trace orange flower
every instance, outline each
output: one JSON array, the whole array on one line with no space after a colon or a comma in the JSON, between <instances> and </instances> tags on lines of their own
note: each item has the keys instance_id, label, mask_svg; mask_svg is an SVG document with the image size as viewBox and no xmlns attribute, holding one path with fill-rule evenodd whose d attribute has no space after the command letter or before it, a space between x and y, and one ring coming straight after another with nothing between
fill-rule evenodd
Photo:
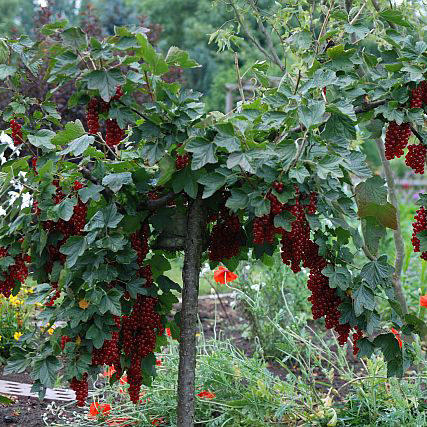
<instances>
[{"instance_id":1,"label":"orange flower","mask_svg":"<svg viewBox=\"0 0 427 427\"><path fill-rule=\"evenodd\" d=\"M402 348L402 343L403 345L402 341L399 331L394 328L392 328L391 331L395 336L395 337L397 340L399 344L399 347Z\"/></svg>"},{"instance_id":2,"label":"orange flower","mask_svg":"<svg viewBox=\"0 0 427 427\"><path fill-rule=\"evenodd\" d=\"M110 378L116 371L114 367L114 365L110 366L107 370L103 372L103 376L106 377Z\"/></svg>"},{"instance_id":3,"label":"orange flower","mask_svg":"<svg viewBox=\"0 0 427 427\"><path fill-rule=\"evenodd\" d=\"M425 296L420 296L420 306L425 307L427 307L427 295L423 295Z\"/></svg>"},{"instance_id":4,"label":"orange flower","mask_svg":"<svg viewBox=\"0 0 427 427\"><path fill-rule=\"evenodd\" d=\"M166 333L168 337L171 337L171 332L170 328L166 328L165 331L166 329Z\"/></svg>"},{"instance_id":5,"label":"orange flower","mask_svg":"<svg viewBox=\"0 0 427 427\"><path fill-rule=\"evenodd\" d=\"M214 279L217 283L224 284L231 282L237 279L238 277L236 274L230 271L226 268L222 266L221 266L215 271L214 272Z\"/></svg>"},{"instance_id":6,"label":"orange flower","mask_svg":"<svg viewBox=\"0 0 427 427\"><path fill-rule=\"evenodd\" d=\"M164 420L161 418L156 418L154 419L153 419L151 424L154 426L161 426L161 424L164 424Z\"/></svg>"},{"instance_id":7,"label":"orange flower","mask_svg":"<svg viewBox=\"0 0 427 427\"><path fill-rule=\"evenodd\" d=\"M216 397L216 394L205 390L201 392L196 395L201 398L212 399Z\"/></svg>"},{"instance_id":8,"label":"orange flower","mask_svg":"<svg viewBox=\"0 0 427 427\"><path fill-rule=\"evenodd\" d=\"M93 402L90 406L89 412L91 416L96 416L101 413L103 416L107 416L110 412L111 408L111 405L106 403L99 404L98 402Z\"/></svg>"},{"instance_id":9,"label":"orange flower","mask_svg":"<svg viewBox=\"0 0 427 427\"><path fill-rule=\"evenodd\" d=\"M162 360L160 359L156 359L156 366L162 366Z\"/></svg>"}]
</instances>

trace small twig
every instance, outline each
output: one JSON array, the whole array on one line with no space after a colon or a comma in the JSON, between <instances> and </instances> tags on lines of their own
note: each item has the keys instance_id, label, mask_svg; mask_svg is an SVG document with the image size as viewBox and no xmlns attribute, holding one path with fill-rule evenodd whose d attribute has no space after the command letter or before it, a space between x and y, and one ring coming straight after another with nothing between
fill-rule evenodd
<instances>
[{"instance_id":1,"label":"small twig","mask_svg":"<svg viewBox=\"0 0 427 427\"><path fill-rule=\"evenodd\" d=\"M350 25L354 25L353 24L357 19L358 18L365 7L367 3L368 0L365 0L365 1L357 13L354 17L350 22Z\"/></svg>"},{"instance_id":2,"label":"small twig","mask_svg":"<svg viewBox=\"0 0 427 427\"><path fill-rule=\"evenodd\" d=\"M147 71L144 71L145 80L147 85L150 97L153 102L155 101L154 92L153 94L152 88L150 84Z\"/></svg>"},{"instance_id":3,"label":"small twig","mask_svg":"<svg viewBox=\"0 0 427 427\"><path fill-rule=\"evenodd\" d=\"M99 180L94 177L89 169L85 167L82 167L79 169L83 177L90 181L91 182L96 185L100 185L100 184ZM114 194L109 188L104 188L101 192L101 193L107 201L109 201L113 198Z\"/></svg>"},{"instance_id":4,"label":"small twig","mask_svg":"<svg viewBox=\"0 0 427 427\"><path fill-rule=\"evenodd\" d=\"M316 44L315 54L313 59L313 63L319 51L320 44L320 40L322 37L325 30L326 26L329 21L331 11L334 5L334 0L331 0L331 4L329 8L326 16L322 24L321 30L318 37Z\"/></svg>"},{"instance_id":5,"label":"small twig","mask_svg":"<svg viewBox=\"0 0 427 427\"><path fill-rule=\"evenodd\" d=\"M298 75L294 91L294 96L297 93L299 86L301 78L301 69L298 70Z\"/></svg>"},{"instance_id":6,"label":"small twig","mask_svg":"<svg viewBox=\"0 0 427 427\"><path fill-rule=\"evenodd\" d=\"M234 58L235 66L237 78L237 81L239 89L241 100L244 104L245 100L244 92L243 88L242 81L240 74L237 51L236 53L235 51Z\"/></svg>"},{"instance_id":7,"label":"small twig","mask_svg":"<svg viewBox=\"0 0 427 427\"><path fill-rule=\"evenodd\" d=\"M415 137L423 144L424 144L423 138L422 137L416 129L412 124L410 124L410 128Z\"/></svg>"},{"instance_id":8,"label":"small twig","mask_svg":"<svg viewBox=\"0 0 427 427\"><path fill-rule=\"evenodd\" d=\"M157 199L151 200L149 200L138 205L137 210L154 210L159 208L165 206L177 196L177 193L171 192L170 192L165 195Z\"/></svg>"}]
</instances>

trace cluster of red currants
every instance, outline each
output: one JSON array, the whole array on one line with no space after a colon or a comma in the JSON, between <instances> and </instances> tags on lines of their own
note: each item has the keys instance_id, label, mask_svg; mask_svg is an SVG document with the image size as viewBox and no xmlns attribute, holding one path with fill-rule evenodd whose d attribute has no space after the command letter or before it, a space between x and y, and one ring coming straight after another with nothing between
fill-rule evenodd
<instances>
[{"instance_id":1,"label":"cluster of red currants","mask_svg":"<svg viewBox=\"0 0 427 427\"><path fill-rule=\"evenodd\" d=\"M353 354L356 356L358 353L360 349L357 346L357 341L359 341L362 337L363 339L363 333L356 325L355 330L355 331L353 334Z\"/></svg>"},{"instance_id":2,"label":"cluster of red currants","mask_svg":"<svg viewBox=\"0 0 427 427\"><path fill-rule=\"evenodd\" d=\"M385 146L385 155L388 160L401 157L404 153L404 150L408 144L409 138L411 134L410 124L406 123L398 124L394 121L389 123L386 131ZM425 161L426 161L427 149L421 142L419 145L413 144L408 147L408 151L405 158L406 165L412 168L415 173L423 174ZM427 102L427 81L424 81L411 91L410 104L410 108L422 108Z\"/></svg>"},{"instance_id":3,"label":"cluster of red currants","mask_svg":"<svg viewBox=\"0 0 427 427\"><path fill-rule=\"evenodd\" d=\"M21 128L22 126L16 120L12 119L10 122L10 124L12 131L12 138L15 146L19 146L23 141L23 137Z\"/></svg>"},{"instance_id":4,"label":"cluster of red currants","mask_svg":"<svg viewBox=\"0 0 427 427\"><path fill-rule=\"evenodd\" d=\"M120 352L119 333L121 325L121 318L118 316L114 316L114 320L116 328L116 330L113 330L111 339L105 340L101 348L99 349L94 348L92 355L92 365L107 365L111 366L113 365L119 367L120 365Z\"/></svg>"},{"instance_id":5,"label":"cluster of red currants","mask_svg":"<svg viewBox=\"0 0 427 427\"><path fill-rule=\"evenodd\" d=\"M85 404L86 399L88 395L88 383L87 379L88 377L87 373L83 374L83 375L81 380L79 380L75 377L71 380L70 384L70 388L76 393L76 397L77 405L81 407L83 407Z\"/></svg>"},{"instance_id":6,"label":"cluster of red currants","mask_svg":"<svg viewBox=\"0 0 427 427\"><path fill-rule=\"evenodd\" d=\"M60 252L60 248L67 240L71 235L82 235L86 221L87 207L78 196L77 204L73 207L73 213L69 221L67 221L60 219L56 222L49 220L42 223L45 230L49 232L56 231L60 232L62 235L62 239L55 244L51 244L46 247L49 255L48 259L45 265L45 271L49 274L51 273L55 262L58 261L62 264L64 264L66 260L66 256ZM66 197L60 185L59 180L54 180L52 184L56 187L56 191L53 197L54 204L60 204ZM60 293L57 282L52 282L51 285L53 293L45 304L47 306L52 306L59 297ZM78 181L75 181L73 185L73 190L76 192L84 187L84 185ZM37 201L33 201L33 206L37 215L41 214Z\"/></svg>"},{"instance_id":7,"label":"cluster of red currants","mask_svg":"<svg viewBox=\"0 0 427 427\"><path fill-rule=\"evenodd\" d=\"M14 257L14 264L10 265L6 271L2 273L0 277L3 280L0 280L0 294L3 294L6 298L10 297L11 293L17 282L22 284L28 276L28 270L27 263L31 262L31 257L28 255L24 255L20 254ZM6 248L0 248L0 259L8 255L8 252Z\"/></svg>"},{"instance_id":8,"label":"cluster of red currants","mask_svg":"<svg viewBox=\"0 0 427 427\"><path fill-rule=\"evenodd\" d=\"M229 209L222 205L216 217L216 222L212 229L209 237L208 256L210 261L220 261L224 259L229 259L236 256L240 253L242 238L242 233L241 224L238 216L232 213Z\"/></svg>"},{"instance_id":9,"label":"cluster of red currants","mask_svg":"<svg viewBox=\"0 0 427 427\"><path fill-rule=\"evenodd\" d=\"M122 330L123 348L125 353L130 359L130 366L127 371L127 375L129 386L129 395L132 402L136 404L139 400L139 394L142 381L141 365L142 359L154 351L156 343L156 337L162 335L164 331L160 316L156 311L155 307L158 301L158 298L148 297L138 295L136 302L129 316L122 316Z\"/></svg>"},{"instance_id":10,"label":"cluster of red currants","mask_svg":"<svg viewBox=\"0 0 427 427\"><path fill-rule=\"evenodd\" d=\"M179 170L184 169L190 162L190 157L188 153L184 153L183 155L176 155L175 166L176 164L176 169ZM178 148L182 146L182 144L178 144L177 146Z\"/></svg>"},{"instance_id":11,"label":"cluster of red currants","mask_svg":"<svg viewBox=\"0 0 427 427\"><path fill-rule=\"evenodd\" d=\"M99 112L108 112L111 104L97 98L91 98L88 104L87 115L88 132L91 134L96 134L100 131L99 116ZM111 147L119 145L125 134L124 130L120 128L116 120L116 119L106 119L106 135L105 140L107 145ZM124 94L121 86L117 86L115 95L112 98L113 101L118 101Z\"/></svg>"},{"instance_id":12,"label":"cluster of red currants","mask_svg":"<svg viewBox=\"0 0 427 427\"><path fill-rule=\"evenodd\" d=\"M422 231L427 230L427 213L423 205L421 208L417 210L414 218L415 222L412 224L413 228L413 232L411 241L415 252L420 252L420 241L418 237L417 238L417 233ZM420 258L427 261L427 252L422 252Z\"/></svg>"}]
</instances>

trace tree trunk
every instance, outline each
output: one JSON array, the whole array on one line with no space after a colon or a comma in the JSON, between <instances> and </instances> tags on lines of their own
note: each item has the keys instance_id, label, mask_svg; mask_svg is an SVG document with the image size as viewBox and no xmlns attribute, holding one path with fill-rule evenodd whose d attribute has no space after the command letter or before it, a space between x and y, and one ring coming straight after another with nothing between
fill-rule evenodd
<instances>
[{"instance_id":1,"label":"tree trunk","mask_svg":"<svg viewBox=\"0 0 427 427\"><path fill-rule=\"evenodd\" d=\"M201 264L201 257L203 250L203 235L205 227L205 216L202 199L200 190L196 199L189 204L187 222L187 230L183 271L182 275L183 279L183 285L179 358L178 387L177 427L194 427L195 400L195 379L196 357L196 336L198 305L199 279Z\"/></svg>"}]
</instances>

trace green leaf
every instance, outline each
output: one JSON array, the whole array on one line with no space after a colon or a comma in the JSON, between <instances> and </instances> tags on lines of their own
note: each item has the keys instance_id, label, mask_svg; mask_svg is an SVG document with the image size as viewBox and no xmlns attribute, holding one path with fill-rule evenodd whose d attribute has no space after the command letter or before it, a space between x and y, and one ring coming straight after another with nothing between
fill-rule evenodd
<instances>
[{"instance_id":1,"label":"green leaf","mask_svg":"<svg viewBox=\"0 0 427 427\"><path fill-rule=\"evenodd\" d=\"M40 360L36 360L33 366L32 375L33 379L39 379L41 383L46 387L53 388L55 385L57 373L61 367L60 361L53 356L48 356L47 358Z\"/></svg>"},{"instance_id":2,"label":"green leaf","mask_svg":"<svg viewBox=\"0 0 427 427\"><path fill-rule=\"evenodd\" d=\"M304 125L307 130L318 125L324 121L325 105L324 101L310 101L307 106L300 106L298 110L299 121Z\"/></svg>"},{"instance_id":3,"label":"green leaf","mask_svg":"<svg viewBox=\"0 0 427 427\"><path fill-rule=\"evenodd\" d=\"M263 195L256 195L253 197L251 197L251 204L255 209L255 216L260 217L269 213L270 213L270 201L262 196Z\"/></svg>"},{"instance_id":4,"label":"green leaf","mask_svg":"<svg viewBox=\"0 0 427 427\"><path fill-rule=\"evenodd\" d=\"M86 135L84 135L70 142L66 148L59 153L59 154L64 155L70 153L74 154L75 156L79 156L85 152L89 146L90 145L94 142L95 138L92 136Z\"/></svg>"},{"instance_id":5,"label":"green leaf","mask_svg":"<svg viewBox=\"0 0 427 427\"><path fill-rule=\"evenodd\" d=\"M0 80L4 80L8 78L8 77L12 77L16 72L17 70L15 66L8 65L4 64L0 64Z\"/></svg>"},{"instance_id":6,"label":"green leaf","mask_svg":"<svg viewBox=\"0 0 427 427\"><path fill-rule=\"evenodd\" d=\"M184 68L192 68L199 67L202 66L194 60L189 57L189 53L178 48L179 47L171 46L169 49L165 59L167 64L177 66Z\"/></svg>"},{"instance_id":7,"label":"green leaf","mask_svg":"<svg viewBox=\"0 0 427 427\"><path fill-rule=\"evenodd\" d=\"M108 293L104 294L101 300L98 308L101 313L104 314L107 312L109 312L114 315L119 316L121 315L121 306L120 299L121 295L119 291L115 289L111 289Z\"/></svg>"},{"instance_id":8,"label":"green leaf","mask_svg":"<svg viewBox=\"0 0 427 427\"><path fill-rule=\"evenodd\" d=\"M163 292L168 292L172 290L179 292L183 291L182 290L180 286L176 282L172 281L169 277L162 275L156 279L156 281L160 288Z\"/></svg>"},{"instance_id":9,"label":"green leaf","mask_svg":"<svg viewBox=\"0 0 427 427\"><path fill-rule=\"evenodd\" d=\"M377 260L371 261L364 265L361 271L361 276L369 286L374 290L376 286L385 284L390 280L394 271L393 267L387 263L387 257L384 255Z\"/></svg>"},{"instance_id":10,"label":"green leaf","mask_svg":"<svg viewBox=\"0 0 427 427\"><path fill-rule=\"evenodd\" d=\"M157 181L157 185L162 186L168 182L170 180L174 173L176 169L175 161L171 156L167 155L161 159L159 163L160 175Z\"/></svg>"},{"instance_id":11,"label":"green leaf","mask_svg":"<svg viewBox=\"0 0 427 427\"><path fill-rule=\"evenodd\" d=\"M227 124L217 125L218 132L213 141L218 147L224 148L230 153L238 151L241 149L240 142L239 138L235 136L233 125L230 123L225 123Z\"/></svg>"},{"instance_id":12,"label":"green leaf","mask_svg":"<svg viewBox=\"0 0 427 427\"><path fill-rule=\"evenodd\" d=\"M395 207L389 203L384 205L380 205L375 203L371 203L367 204L363 204L359 205L358 214L359 217L362 218L372 217L376 218L378 222L384 226L392 229L397 230L397 211Z\"/></svg>"},{"instance_id":13,"label":"green leaf","mask_svg":"<svg viewBox=\"0 0 427 427\"><path fill-rule=\"evenodd\" d=\"M2 404L9 405L14 403L14 400L11 399L5 396L1 395L0 396L0 404Z\"/></svg>"},{"instance_id":14,"label":"green leaf","mask_svg":"<svg viewBox=\"0 0 427 427\"><path fill-rule=\"evenodd\" d=\"M250 158L247 153L243 152L236 152L238 153L233 153L229 155L227 162L227 166L230 170L231 169L236 166L238 166L241 168L245 171L250 173L254 173L255 172L250 163Z\"/></svg>"},{"instance_id":15,"label":"green leaf","mask_svg":"<svg viewBox=\"0 0 427 427\"><path fill-rule=\"evenodd\" d=\"M165 60L161 56L156 53L154 48L149 42L146 36L141 34L137 34L136 37L141 48L137 50L136 53L138 55L149 65L151 72L155 75L161 75L165 73L169 70L168 66Z\"/></svg>"},{"instance_id":16,"label":"green leaf","mask_svg":"<svg viewBox=\"0 0 427 427\"><path fill-rule=\"evenodd\" d=\"M191 166L194 171L201 168L205 165L209 163L217 163L217 158L215 154L215 147L214 143L203 138L198 137L192 139L187 143L186 147L186 151L193 153Z\"/></svg>"},{"instance_id":17,"label":"green leaf","mask_svg":"<svg viewBox=\"0 0 427 427\"><path fill-rule=\"evenodd\" d=\"M283 211L283 212L277 215L275 215L274 220L274 226L278 228L282 228L286 231L290 232L291 230L291 225L294 220L295 220L295 216L291 214L291 213L287 211Z\"/></svg>"},{"instance_id":18,"label":"green leaf","mask_svg":"<svg viewBox=\"0 0 427 427\"><path fill-rule=\"evenodd\" d=\"M52 144L51 141L55 135L53 131L45 129L44 129L37 131L34 135L30 134L28 135L28 139L31 144L36 147L40 148L44 148L50 150L55 148L55 145Z\"/></svg>"},{"instance_id":19,"label":"green leaf","mask_svg":"<svg viewBox=\"0 0 427 427\"><path fill-rule=\"evenodd\" d=\"M124 84L125 80L120 70L118 69L111 69L109 70L94 70L88 73L86 76L88 88L90 90L98 90L101 97L104 101L109 102L114 95L115 95L117 86Z\"/></svg>"},{"instance_id":20,"label":"green leaf","mask_svg":"<svg viewBox=\"0 0 427 427\"><path fill-rule=\"evenodd\" d=\"M132 184L132 176L130 172L122 172L120 173L116 173L107 175L103 178L102 183L105 186L109 187L112 191L116 193L117 192L121 189L123 185Z\"/></svg>"},{"instance_id":21,"label":"green leaf","mask_svg":"<svg viewBox=\"0 0 427 427\"><path fill-rule=\"evenodd\" d=\"M317 163L317 175L322 179L327 179L328 175L330 175L334 178L339 178L343 177L343 173L339 165L342 164L342 158L335 156L331 155L327 155Z\"/></svg>"},{"instance_id":22,"label":"green leaf","mask_svg":"<svg viewBox=\"0 0 427 427\"><path fill-rule=\"evenodd\" d=\"M404 18L402 13L397 9L396 8L392 9L389 8L382 11L381 11L379 15L385 20L394 24L406 27L411 27L411 24Z\"/></svg>"},{"instance_id":23,"label":"green leaf","mask_svg":"<svg viewBox=\"0 0 427 427\"><path fill-rule=\"evenodd\" d=\"M376 337L373 342L376 347L380 347L384 356L385 360L388 362L392 360L401 355L401 351L399 345L399 343L393 333L388 333L386 334L381 334Z\"/></svg>"},{"instance_id":24,"label":"green leaf","mask_svg":"<svg viewBox=\"0 0 427 427\"><path fill-rule=\"evenodd\" d=\"M60 203L61 204L55 205L53 209L55 213L57 213L58 217L64 220L65 221L69 221L74 211L74 207L76 204L76 199L74 198L66 198Z\"/></svg>"},{"instance_id":25,"label":"green leaf","mask_svg":"<svg viewBox=\"0 0 427 427\"><path fill-rule=\"evenodd\" d=\"M65 125L65 129L59 132L53 137L51 142L56 145L64 145L76 139L77 139L86 134L86 132L80 120L76 120L75 122L69 122Z\"/></svg>"},{"instance_id":26,"label":"green leaf","mask_svg":"<svg viewBox=\"0 0 427 427\"><path fill-rule=\"evenodd\" d=\"M65 255L67 255L66 266L70 268L74 266L79 256L83 255L87 247L87 242L85 237L81 236L73 236L69 237L65 244L60 247L60 252Z\"/></svg>"},{"instance_id":27,"label":"green leaf","mask_svg":"<svg viewBox=\"0 0 427 427\"><path fill-rule=\"evenodd\" d=\"M373 311L375 307L375 296L372 290L368 287L362 283L358 289L353 292L354 308L356 316L360 316L366 310Z\"/></svg>"},{"instance_id":28,"label":"green leaf","mask_svg":"<svg viewBox=\"0 0 427 427\"><path fill-rule=\"evenodd\" d=\"M79 28L75 27L71 27L63 31L61 34L62 39L65 46L69 46L76 50L81 50L81 48L87 46L87 41L86 34Z\"/></svg>"},{"instance_id":29,"label":"green leaf","mask_svg":"<svg viewBox=\"0 0 427 427\"><path fill-rule=\"evenodd\" d=\"M362 231L364 238L365 243L367 247L372 255L376 256L377 252L378 252L379 244L382 238L386 237L386 228L381 224L373 217L369 217L362 219Z\"/></svg>"},{"instance_id":30,"label":"green leaf","mask_svg":"<svg viewBox=\"0 0 427 427\"><path fill-rule=\"evenodd\" d=\"M204 186L203 199L208 198L216 192L225 185L226 179L227 178L223 175L215 172L206 174L199 178L197 182Z\"/></svg>"},{"instance_id":31,"label":"green leaf","mask_svg":"<svg viewBox=\"0 0 427 427\"><path fill-rule=\"evenodd\" d=\"M363 357L368 357L368 358L374 353L375 347L366 337L357 341L357 347L359 348L358 357L359 359Z\"/></svg>"},{"instance_id":32,"label":"green leaf","mask_svg":"<svg viewBox=\"0 0 427 427\"><path fill-rule=\"evenodd\" d=\"M116 228L120 222L123 218L123 215L117 212L117 208L114 202L108 206L102 210L103 220L104 226L108 228Z\"/></svg>"},{"instance_id":33,"label":"green leaf","mask_svg":"<svg viewBox=\"0 0 427 427\"><path fill-rule=\"evenodd\" d=\"M187 167L175 174L172 183L173 189L176 194L183 190L192 198L194 199L196 198L198 185L197 184L197 173L191 170L191 169Z\"/></svg>"},{"instance_id":34,"label":"green leaf","mask_svg":"<svg viewBox=\"0 0 427 427\"><path fill-rule=\"evenodd\" d=\"M351 286L351 273L347 268L342 266L337 266L329 265L322 270L322 274L329 278L329 286L332 288L339 288L345 291Z\"/></svg>"},{"instance_id":35,"label":"green leaf","mask_svg":"<svg viewBox=\"0 0 427 427\"><path fill-rule=\"evenodd\" d=\"M226 206L230 209L235 212L239 210L240 209L245 209L248 204L248 194L242 190L233 188L232 190L231 188L231 196L228 197L226 202Z\"/></svg>"},{"instance_id":36,"label":"green leaf","mask_svg":"<svg viewBox=\"0 0 427 427\"><path fill-rule=\"evenodd\" d=\"M290 170L289 173L289 178L291 178L296 179L298 183L303 184L306 178L310 177L310 173L308 171L303 165L300 164Z\"/></svg>"},{"instance_id":37,"label":"green leaf","mask_svg":"<svg viewBox=\"0 0 427 427\"><path fill-rule=\"evenodd\" d=\"M89 183L89 185L88 186L83 188L78 191L80 199L81 199L83 203L86 203L91 199L95 201L99 201L101 196L100 192L104 189L104 187L96 184Z\"/></svg>"}]
</instances>

